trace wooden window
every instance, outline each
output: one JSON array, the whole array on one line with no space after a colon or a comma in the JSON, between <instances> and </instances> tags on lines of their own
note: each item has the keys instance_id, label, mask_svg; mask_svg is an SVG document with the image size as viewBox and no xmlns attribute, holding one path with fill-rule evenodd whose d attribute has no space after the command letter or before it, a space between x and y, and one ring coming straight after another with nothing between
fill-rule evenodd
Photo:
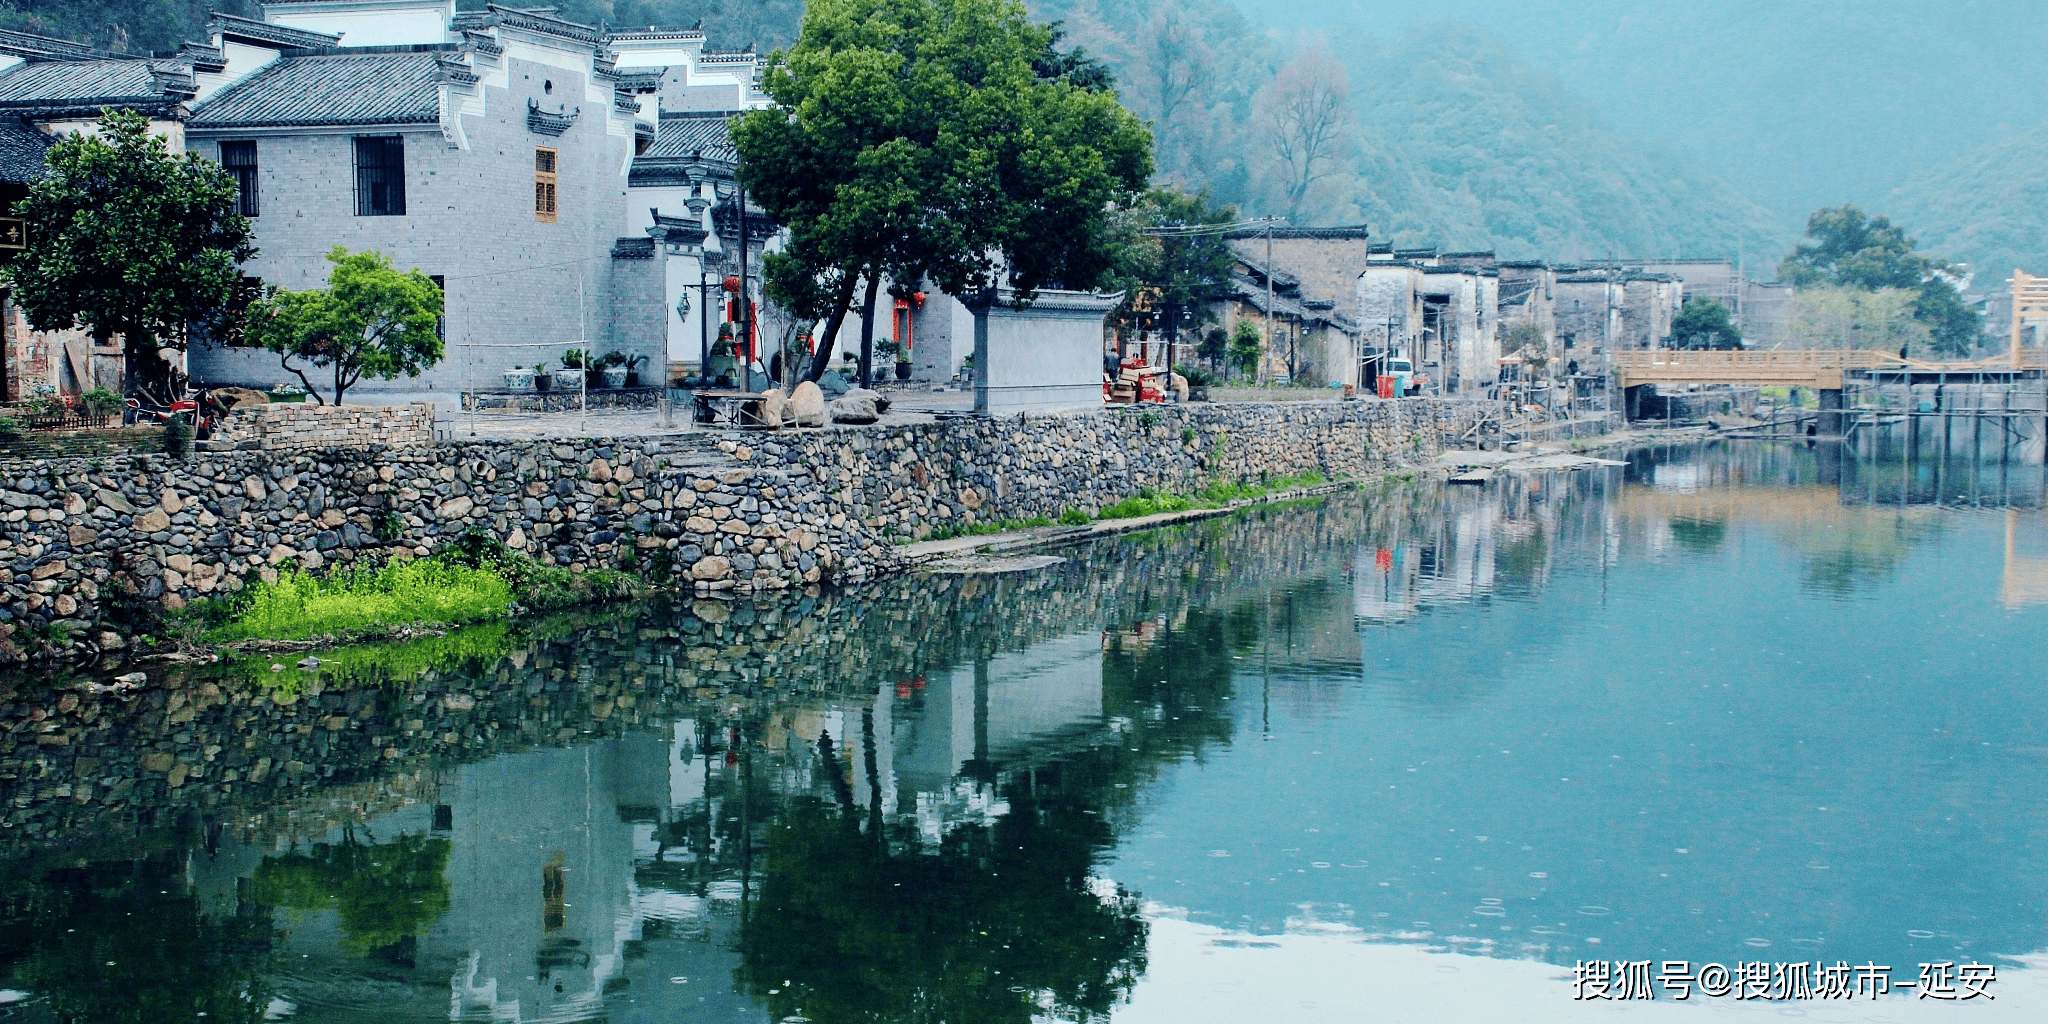
<instances>
[{"instance_id":1,"label":"wooden window","mask_svg":"<svg viewBox=\"0 0 2048 1024\"><path fill-rule=\"evenodd\" d=\"M357 216L402 216L406 213L403 139L399 137L360 137L355 140L356 150Z\"/></svg>"},{"instance_id":2,"label":"wooden window","mask_svg":"<svg viewBox=\"0 0 2048 1024\"><path fill-rule=\"evenodd\" d=\"M534 197L536 221L555 224L558 218L557 193L558 180L557 173L557 151L549 148L536 148Z\"/></svg>"},{"instance_id":3,"label":"wooden window","mask_svg":"<svg viewBox=\"0 0 2048 1024\"><path fill-rule=\"evenodd\" d=\"M250 141L225 141L220 144L220 163L236 180L239 192L235 211L242 216L254 218L259 216L257 142Z\"/></svg>"}]
</instances>

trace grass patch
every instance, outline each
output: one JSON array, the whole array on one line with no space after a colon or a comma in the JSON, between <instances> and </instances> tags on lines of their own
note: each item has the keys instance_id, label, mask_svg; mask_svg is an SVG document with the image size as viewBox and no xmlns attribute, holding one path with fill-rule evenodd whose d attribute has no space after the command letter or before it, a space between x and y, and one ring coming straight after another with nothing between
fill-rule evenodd
<instances>
[{"instance_id":1,"label":"grass patch","mask_svg":"<svg viewBox=\"0 0 2048 1024\"><path fill-rule=\"evenodd\" d=\"M1271 479L1255 484L1233 484L1214 482L1192 495L1174 495L1148 490L1135 497L1125 499L1103 509L1096 518L1103 520L1133 518L1163 513L1219 508L1237 501L1254 499L1288 491L1327 484L1330 480L1321 473L1309 473Z\"/></svg>"},{"instance_id":2,"label":"grass patch","mask_svg":"<svg viewBox=\"0 0 2048 1024\"><path fill-rule=\"evenodd\" d=\"M550 611L592 601L632 596L646 588L640 578L614 569L596 568L583 573L547 566L478 529L471 529L427 558L361 568L339 568L321 577L294 569L281 572L274 582L248 577L242 590L232 596L195 603L192 614L205 626L204 639L217 643L251 639L292 640L321 636L365 639L405 626L458 625L505 618L516 612Z\"/></svg>"},{"instance_id":3,"label":"grass patch","mask_svg":"<svg viewBox=\"0 0 2048 1024\"><path fill-rule=\"evenodd\" d=\"M1045 527L1055 525L1055 520L1041 516L1024 519L1002 520L952 527L943 527L932 530L926 539L935 541L972 536L982 536L1017 530Z\"/></svg>"},{"instance_id":4,"label":"grass patch","mask_svg":"<svg viewBox=\"0 0 2048 1024\"><path fill-rule=\"evenodd\" d=\"M294 569L281 573L274 582L259 582L243 590L245 597L231 619L209 633L208 639L219 641L250 639L302 639L318 634L338 635L420 623L461 624L505 617L513 601L512 590L506 579L488 570L462 566L435 559L418 559L374 569L342 569L320 578Z\"/></svg>"}]
</instances>

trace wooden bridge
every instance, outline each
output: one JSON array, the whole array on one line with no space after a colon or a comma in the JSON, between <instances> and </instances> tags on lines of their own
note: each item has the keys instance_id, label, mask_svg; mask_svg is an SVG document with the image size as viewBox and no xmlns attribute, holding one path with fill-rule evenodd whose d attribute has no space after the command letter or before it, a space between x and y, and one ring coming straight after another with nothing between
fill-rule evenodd
<instances>
[{"instance_id":1,"label":"wooden bridge","mask_svg":"<svg viewBox=\"0 0 2048 1024\"><path fill-rule=\"evenodd\" d=\"M1610 364L1619 374L1622 388L1645 384L1747 384L1769 386L1798 386L1837 391L1843 388L1844 373L1971 376L2008 376L2019 373L2048 371L2048 349L2022 349L1978 360L1939 361L1900 357L1893 353L1871 350L1695 350L1655 349L1610 352Z\"/></svg>"}]
</instances>

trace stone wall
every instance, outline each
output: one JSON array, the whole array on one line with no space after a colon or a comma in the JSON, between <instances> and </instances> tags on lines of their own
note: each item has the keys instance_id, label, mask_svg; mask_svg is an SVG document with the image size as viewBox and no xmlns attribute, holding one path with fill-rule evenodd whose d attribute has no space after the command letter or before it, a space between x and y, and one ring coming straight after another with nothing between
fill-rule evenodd
<instances>
[{"instance_id":1,"label":"stone wall","mask_svg":"<svg viewBox=\"0 0 2048 1024\"><path fill-rule=\"evenodd\" d=\"M902 568L896 545L947 528L1098 509L1148 489L1186 493L1213 481L1250 482L1309 472L1358 479L1410 460L1428 458L1485 412L1499 413L1492 403L1412 399L1395 401L1128 407L1076 415L964 419L882 428L530 442L486 441L294 451L205 452L185 463L158 456L4 462L0 473L0 658L17 658L60 636L113 648L125 641L108 623L124 602L155 602L174 609L292 565L314 570L363 558L423 555L469 528L481 528L544 561L578 570L616 566L706 590L765 590L858 579Z\"/></svg>"},{"instance_id":2,"label":"stone wall","mask_svg":"<svg viewBox=\"0 0 2048 1024\"><path fill-rule=\"evenodd\" d=\"M237 407L217 424L212 438L202 445L212 451L250 450L293 451L354 445L406 445L430 443L434 438L435 413L429 403L413 403L403 406L320 405L309 403L271 403Z\"/></svg>"}]
</instances>

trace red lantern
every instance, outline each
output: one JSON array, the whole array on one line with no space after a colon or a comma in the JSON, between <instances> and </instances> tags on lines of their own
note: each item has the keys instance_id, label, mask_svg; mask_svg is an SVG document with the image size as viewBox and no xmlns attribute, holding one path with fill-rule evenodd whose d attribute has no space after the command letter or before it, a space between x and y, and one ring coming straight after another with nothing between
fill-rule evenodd
<instances>
[{"instance_id":1,"label":"red lantern","mask_svg":"<svg viewBox=\"0 0 2048 1024\"><path fill-rule=\"evenodd\" d=\"M917 291L912 294L912 299L916 308L922 309L926 302L927 298L927 294L922 291Z\"/></svg>"},{"instance_id":2,"label":"red lantern","mask_svg":"<svg viewBox=\"0 0 2048 1024\"><path fill-rule=\"evenodd\" d=\"M728 276L722 281L722 286L725 291L737 294L741 289L740 279L736 276Z\"/></svg>"}]
</instances>

